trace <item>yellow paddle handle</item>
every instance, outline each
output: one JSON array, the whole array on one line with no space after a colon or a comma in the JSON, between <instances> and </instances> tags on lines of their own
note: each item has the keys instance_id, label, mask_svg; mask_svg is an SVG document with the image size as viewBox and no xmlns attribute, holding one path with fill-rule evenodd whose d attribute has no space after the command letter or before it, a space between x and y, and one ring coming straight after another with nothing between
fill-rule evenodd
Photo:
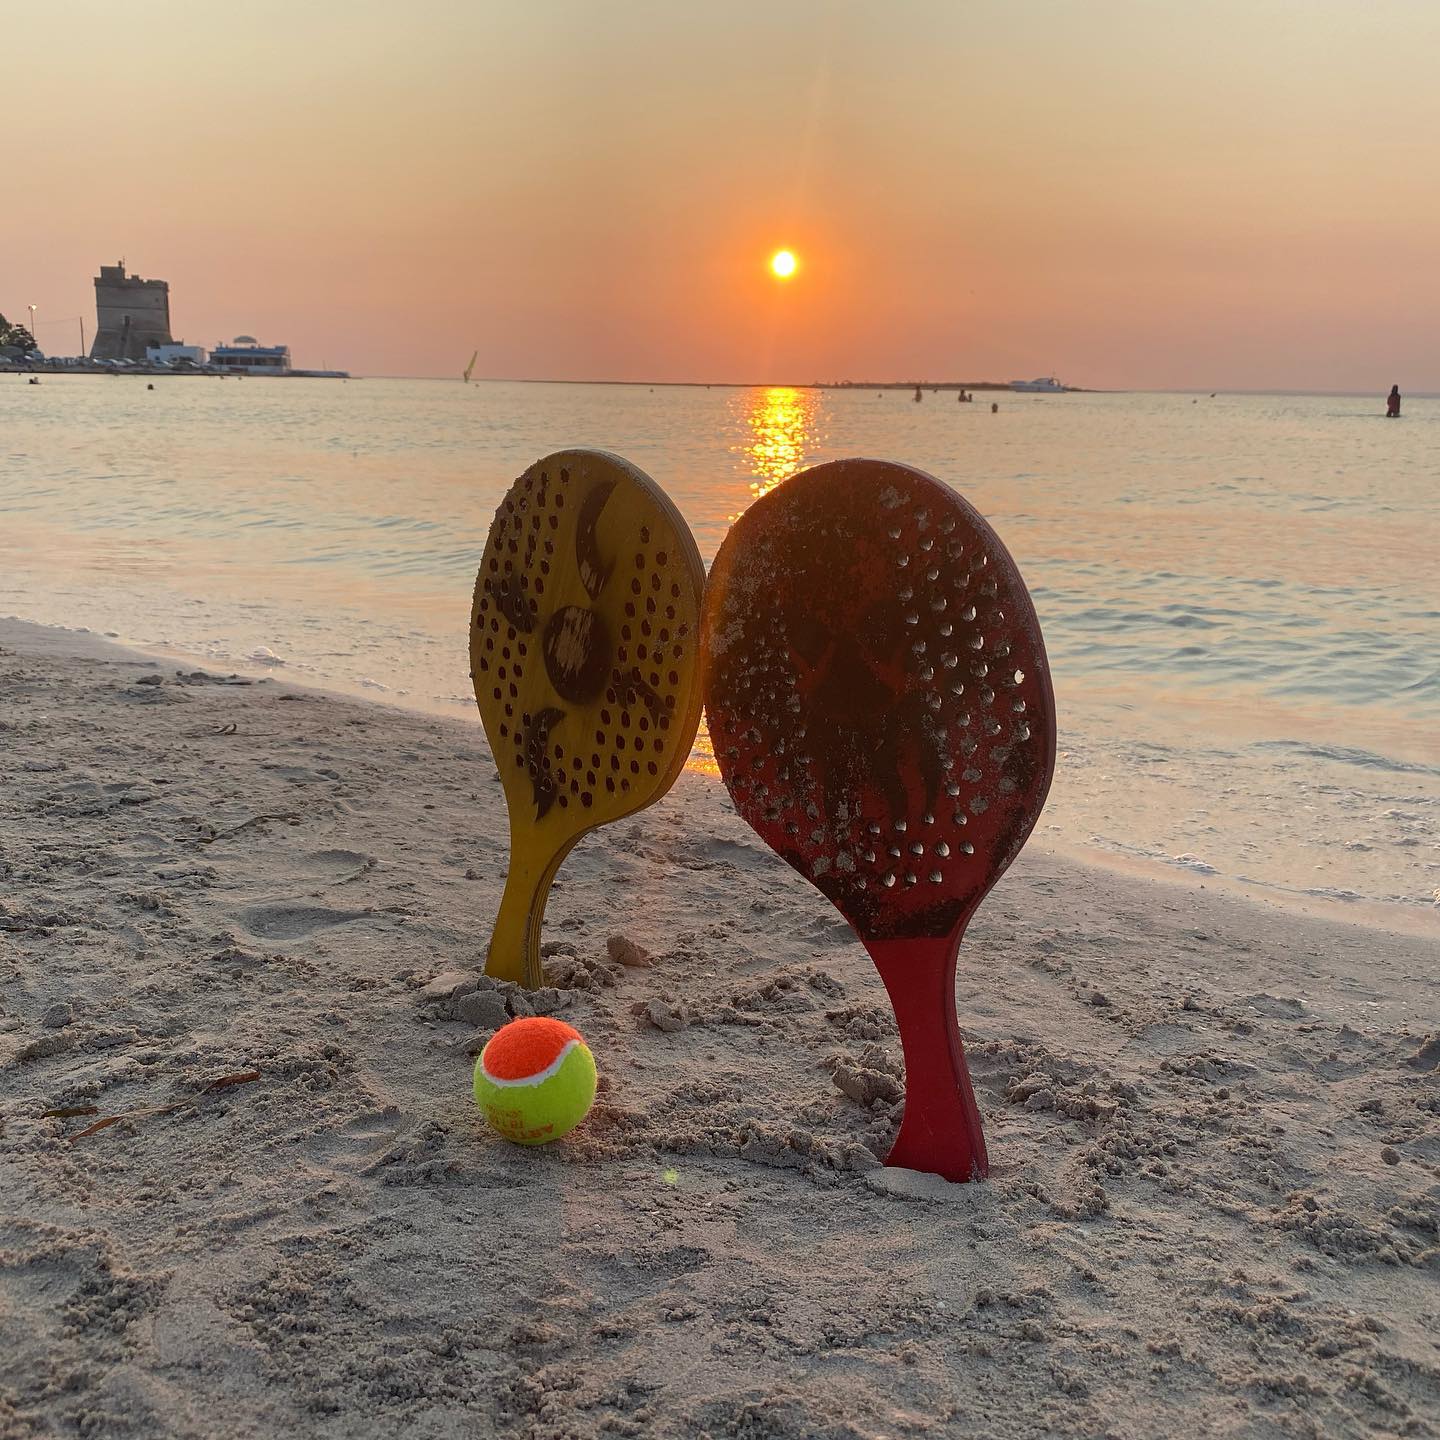
<instances>
[{"instance_id":1,"label":"yellow paddle handle","mask_svg":"<svg viewBox=\"0 0 1440 1440\"><path fill-rule=\"evenodd\" d=\"M493 978L518 983L532 990L545 984L540 948L543 915L554 878L573 843L566 845L545 864L539 865L534 861L535 849L530 844L517 847L512 835L511 862L487 955L485 973Z\"/></svg>"}]
</instances>

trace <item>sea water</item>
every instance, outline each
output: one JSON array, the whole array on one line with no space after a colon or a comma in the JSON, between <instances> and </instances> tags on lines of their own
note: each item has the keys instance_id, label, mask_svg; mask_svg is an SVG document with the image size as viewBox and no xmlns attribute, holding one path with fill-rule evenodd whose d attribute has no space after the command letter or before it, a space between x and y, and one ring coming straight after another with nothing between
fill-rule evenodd
<instances>
[{"instance_id":1,"label":"sea water","mask_svg":"<svg viewBox=\"0 0 1440 1440\"><path fill-rule=\"evenodd\" d=\"M1440 399L1407 399L1401 421L1384 421L1382 397L984 393L961 405L953 392L805 388L168 378L46 377L39 386L0 376L0 613L107 634L216 668L259 671L473 719L465 641L470 594L492 511L510 483L532 461L563 446L591 445L623 454L662 483L687 517L708 563L735 515L798 467L855 454L910 462L955 486L988 518L1013 554L1033 593L1052 663L1061 726L1058 777L1036 838L1055 849L1440 933ZM703 736L694 767L708 769Z\"/></svg>"}]
</instances>

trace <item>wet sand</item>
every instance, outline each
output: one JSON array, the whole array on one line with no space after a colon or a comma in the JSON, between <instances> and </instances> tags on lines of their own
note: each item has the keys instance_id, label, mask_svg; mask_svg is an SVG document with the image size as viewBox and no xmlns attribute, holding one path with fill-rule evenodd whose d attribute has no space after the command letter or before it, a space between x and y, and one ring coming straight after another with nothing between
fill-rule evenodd
<instances>
[{"instance_id":1,"label":"wet sand","mask_svg":"<svg viewBox=\"0 0 1440 1440\"><path fill-rule=\"evenodd\" d=\"M1294 915L1208 890L1199 874L1166 883L1074 863L1033 844L985 903L961 952L959 1006L994 1167L990 1183L961 1187L879 1165L899 1118L900 1052L883 992L866 955L824 900L757 843L711 780L688 774L660 806L584 841L562 870L545 929L552 986L531 996L479 974L506 863L504 800L478 728L265 682L235 683L72 636L5 621L0 641L0 1436L670 1436L697 1437L1434 1435L1440 1400L1440 994L1435 943L1424 938ZM565 1016L590 1039L605 1087L586 1127L547 1150L519 1151L484 1131L468 1095L472 1058L498 1022L532 1008Z\"/></svg>"}]
</instances>

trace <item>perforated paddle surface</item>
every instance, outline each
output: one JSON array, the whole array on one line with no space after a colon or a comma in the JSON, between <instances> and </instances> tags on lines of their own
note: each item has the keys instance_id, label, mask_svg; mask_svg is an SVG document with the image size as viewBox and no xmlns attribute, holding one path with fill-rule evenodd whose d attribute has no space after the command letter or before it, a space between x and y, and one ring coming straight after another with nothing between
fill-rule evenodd
<instances>
[{"instance_id":1,"label":"perforated paddle surface","mask_svg":"<svg viewBox=\"0 0 1440 1440\"><path fill-rule=\"evenodd\" d=\"M741 815L773 849L829 897L864 939L947 935L958 928L1024 843L1043 805L1054 764L1053 697L1039 625L1023 582L1007 551L982 517L956 493L920 471L886 462L854 460L820 466L791 478L752 506L733 527L712 567L703 630L707 716L721 773Z\"/></svg>"},{"instance_id":2,"label":"perforated paddle surface","mask_svg":"<svg viewBox=\"0 0 1440 1440\"><path fill-rule=\"evenodd\" d=\"M515 946L524 949L526 982L538 983L538 927L551 876L570 846L588 829L636 811L662 796L682 770L699 719L698 632L703 569L692 535L676 508L648 476L622 459L598 451L572 450L540 460L516 481L496 512L477 578L470 624L471 667L478 707L505 789L511 822L511 867L491 955L491 973L519 975ZM526 891L529 933L511 933L520 891Z\"/></svg>"}]
</instances>

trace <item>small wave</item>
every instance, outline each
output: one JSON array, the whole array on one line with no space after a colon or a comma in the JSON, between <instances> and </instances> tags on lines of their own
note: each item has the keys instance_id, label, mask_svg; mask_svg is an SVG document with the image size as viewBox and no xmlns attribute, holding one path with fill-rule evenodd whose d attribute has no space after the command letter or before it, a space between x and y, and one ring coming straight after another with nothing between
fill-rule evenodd
<instances>
[{"instance_id":1,"label":"small wave","mask_svg":"<svg viewBox=\"0 0 1440 1440\"><path fill-rule=\"evenodd\" d=\"M417 532L432 532L446 528L439 522L413 516L385 516L369 522L377 528L409 530Z\"/></svg>"},{"instance_id":2,"label":"small wave","mask_svg":"<svg viewBox=\"0 0 1440 1440\"><path fill-rule=\"evenodd\" d=\"M1257 741L1252 748L1259 750L1281 751L1307 758L1326 760L1389 772L1440 775L1440 766L1426 764L1382 755L1359 748L1291 740Z\"/></svg>"},{"instance_id":3,"label":"small wave","mask_svg":"<svg viewBox=\"0 0 1440 1440\"><path fill-rule=\"evenodd\" d=\"M1193 854L1187 852L1178 855L1167 857L1169 863L1199 874L1214 875L1219 873L1218 869L1208 862Z\"/></svg>"},{"instance_id":4,"label":"small wave","mask_svg":"<svg viewBox=\"0 0 1440 1440\"><path fill-rule=\"evenodd\" d=\"M1422 695L1427 696L1440 693L1440 670L1421 678L1410 684L1401 686L1399 693L1410 695Z\"/></svg>"}]
</instances>

